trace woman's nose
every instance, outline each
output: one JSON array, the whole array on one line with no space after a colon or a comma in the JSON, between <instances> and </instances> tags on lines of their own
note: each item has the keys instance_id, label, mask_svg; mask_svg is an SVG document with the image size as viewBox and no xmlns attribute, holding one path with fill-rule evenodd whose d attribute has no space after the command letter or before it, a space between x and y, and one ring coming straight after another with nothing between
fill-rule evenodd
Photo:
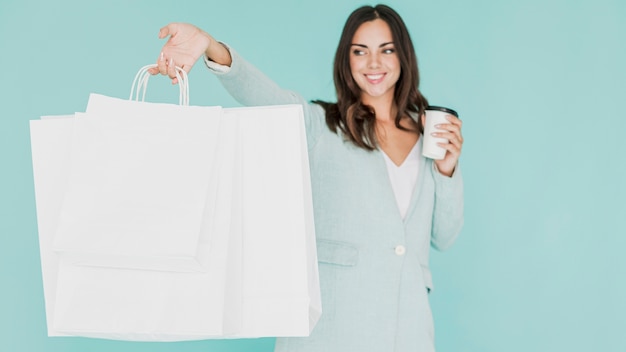
<instances>
[{"instance_id":1,"label":"woman's nose","mask_svg":"<svg viewBox=\"0 0 626 352\"><path fill-rule=\"evenodd\" d=\"M370 54L368 58L368 68L376 68L380 67L380 56L377 54Z\"/></svg>"}]
</instances>

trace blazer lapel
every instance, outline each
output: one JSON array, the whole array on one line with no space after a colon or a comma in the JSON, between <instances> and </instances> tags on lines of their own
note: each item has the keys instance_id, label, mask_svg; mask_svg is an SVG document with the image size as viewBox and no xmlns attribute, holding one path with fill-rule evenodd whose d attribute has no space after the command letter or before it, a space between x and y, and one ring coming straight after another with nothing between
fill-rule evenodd
<instances>
[{"instance_id":1,"label":"blazer lapel","mask_svg":"<svg viewBox=\"0 0 626 352\"><path fill-rule=\"evenodd\" d=\"M406 215L402 222L406 223L414 213L415 208L418 202L417 201L422 190L425 178L425 175L429 170L426 169L429 164L426 158L421 155L419 157L418 175L415 186L412 193L411 198L410 204ZM422 150L423 144L422 146L423 136L420 135L418 142L420 146L419 150Z\"/></svg>"}]
</instances>

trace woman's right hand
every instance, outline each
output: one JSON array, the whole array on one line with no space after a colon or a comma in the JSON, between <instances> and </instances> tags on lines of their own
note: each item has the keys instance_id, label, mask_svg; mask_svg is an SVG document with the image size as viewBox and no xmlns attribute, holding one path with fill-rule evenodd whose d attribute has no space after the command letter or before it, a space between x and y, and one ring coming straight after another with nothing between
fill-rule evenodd
<instances>
[{"instance_id":1,"label":"woman's right hand","mask_svg":"<svg viewBox=\"0 0 626 352\"><path fill-rule=\"evenodd\" d=\"M160 29L159 38L162 39L169 36L168 40L164 46L157 60L158 67L150 69L149 73L153 75L160 74L169 76L174 84L178 83L176 76L175 67L178 66L188 73L200 57L204 55L221 64L230 65L231 61L230 54L226 48L201 29L193 25L185 23L171 23Z\"/></svg>"}]
</instances>

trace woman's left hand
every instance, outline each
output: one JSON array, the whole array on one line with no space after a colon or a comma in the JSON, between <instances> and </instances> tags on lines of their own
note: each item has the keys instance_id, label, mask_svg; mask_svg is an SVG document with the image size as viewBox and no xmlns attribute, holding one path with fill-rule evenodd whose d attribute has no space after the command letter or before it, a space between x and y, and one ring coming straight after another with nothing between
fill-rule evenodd
<instances>
[{"instance_id":1,"label":"woman's left hand","mask_svg":"<svg viewBox=\"0 0 626 352\"><path fill-rule=\"evenodd\" d=\"M461 131L462 125L462 121L453 115L449 114L445 116L450 123L437 125L436 128L444 131L432 133L435 137L448 139L450 143L438 143L438 145L447 150L444 159L439 160L435 160L436 166L440 173L450 177L453 173L457 165L461 152L463 143L463 139Z\"/></svg>"}]
</instances>

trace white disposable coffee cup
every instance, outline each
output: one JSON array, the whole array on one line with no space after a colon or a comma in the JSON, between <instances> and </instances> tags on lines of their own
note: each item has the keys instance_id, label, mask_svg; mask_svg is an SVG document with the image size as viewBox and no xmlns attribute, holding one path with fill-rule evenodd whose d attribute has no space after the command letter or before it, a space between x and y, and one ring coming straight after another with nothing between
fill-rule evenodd
<instances>
[{"instance_id":1,"label":"white disposable coffee cup","mask_svg":"<svg viewBox=\"0 0 626 352\"><path fill-rule=\"evenodd\" d=\"M445 132L445 130L437 129L435 126L439 124L446 124L450 122L446 119L446 115L453 115L458 117L457 112L448 108L436 106L428 106L426 109L423 139L423 156L436 160L440 160L444 158L447 150L436 144L441 143L447 144L449 139L431 136L433 132Z\"/></svg>"}]
</instances>

